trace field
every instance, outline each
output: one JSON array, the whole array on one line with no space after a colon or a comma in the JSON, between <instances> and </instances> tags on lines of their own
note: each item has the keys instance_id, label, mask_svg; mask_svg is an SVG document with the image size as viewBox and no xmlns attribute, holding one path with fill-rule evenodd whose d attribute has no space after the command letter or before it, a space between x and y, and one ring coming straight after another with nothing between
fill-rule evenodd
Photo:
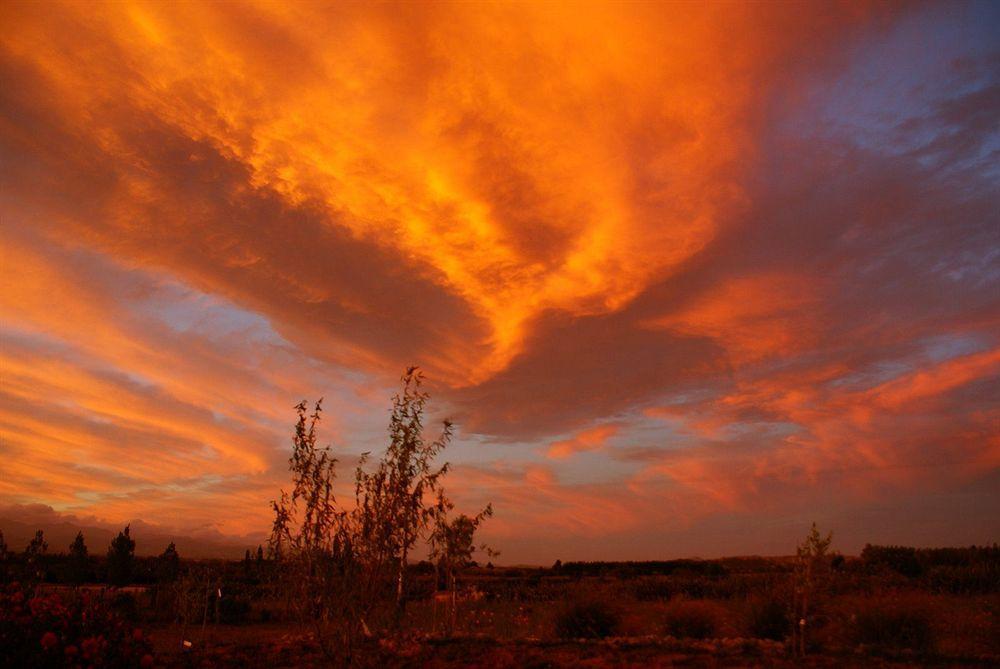
<instances>
[{"instance_id":1,"label":"field","mask_svg":"<svg viewBox=\"0 0 1000 669\"><path fill-rule=\"evenodd\" d=\"M471 566L462 570L453 594L436 588L434 570L428 562L411 566L402 617L386 631L359 639L350 662L357 666L441 667L798 666L998 666L1000 660L1000 585L997 580L998 548L927 551L870 547L861 558L833 556L830 569L814 586L804 633L794 634L795 563L793 558L743 558L637 563L566 563L547 568L501 568ZM90 559L89 583L69 583L73 565L66 556L49 556L35 564L35 581L18 579L29 565L8 559L2 631L7 666L277 667L328 666L337 662L319 642L324 628L302 620L275 576L276 564L267 559L226 562L180 561L176 573L166 574L154 558L137 558L130 586L114 588L102 583L103 560Z\"/></svg>"}]
</instances>

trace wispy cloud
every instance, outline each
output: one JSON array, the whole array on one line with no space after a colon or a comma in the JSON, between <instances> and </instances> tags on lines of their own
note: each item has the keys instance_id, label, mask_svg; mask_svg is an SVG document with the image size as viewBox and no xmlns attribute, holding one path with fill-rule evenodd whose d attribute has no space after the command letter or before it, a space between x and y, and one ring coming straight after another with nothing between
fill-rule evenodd
<instances>
[{"instance_id":1,"label":"wispy cloud","mask_svg":"<svg viewBox=\"0 0 1000 669\"><path fill-rule=\"evenodd\" d=\"M302 398L328 397L327 438L347 456L382 444L386 403L398 372L409 363L427 369L438 416L457 419L463 440L451 486L468 504L497 501L495 529L527 557L547 549L543 537L590 552L593 536L616 536L603 555L626 558L666 549L672 536L794 506L804 513L979 489L997 473L998 326L997 103L995 9L975 4L950 13L933 7L684 5L294 5L11 2L1 9L6 31L0 51L3 373L0 408L5 466L1 498L118 520L136 517L173 526L185 519L242 535L266 525L267 501L282 480L291 407Z\"/></svg>"}]
</instances>

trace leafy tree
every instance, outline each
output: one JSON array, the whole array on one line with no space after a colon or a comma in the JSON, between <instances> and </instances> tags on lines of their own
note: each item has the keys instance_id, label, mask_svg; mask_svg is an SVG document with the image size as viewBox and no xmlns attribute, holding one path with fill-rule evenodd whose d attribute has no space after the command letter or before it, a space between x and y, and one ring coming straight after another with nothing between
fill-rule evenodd
<instances>
[{"instance_id":1,"label":"leafy tree","mask_svg":"<svg viewBox=\"0 0 1000 669\"><path fill-rule=\"evenodd\" d=\"M126 526L111 543L108 552L108 577L110 582L117 586L123 586L129 584L132 574L134 559L135 542L130 536L130 524Z\"/></svg>"},{"instance_id":2,"label":"leafy tree","mask_svg":"<svg viewBox=\"0 0 1000 669\"><path fill-rule=\"evenodd\" d=\"M457 572L471 564L473 555L476 550L474 543L475 534L482 522L493 515L492 504L488 506L473 518L462 513L453 519L449 519L447 514L453 507L440 491L438 506L443 509L436 517L434 527L430 537L430 559L435 562L435 587L437 587L439 573L444 575L450 595L450 617L449 632L453 632L455 623L457 591L456 580ZM480 548L493 557L499 554L483 544Z\"/></svg>"},{"instance_id":3,"label":"leafy tree","mask_svg":"<svg viewBox=\"0 0 1000 669\"><path fill-rule=\"evenodd\" d=\"M72 557L86 559L88 556L88 549L87 549L82 531L79 531L74 540L69 547L69 555Z\"/></svg>"},{"instance_id":4,"label":"leafy tree","mask_svg":"<svg viewBox=\"0 0 1000 669\"><path fill-rule=\"evenodd\" d=\"M48 543L44 538L44 534L42 530L37 530L35 535L29 542L25 549L24 553L25 563L32 577L40 579L44 576L44 570L41 564L48 548Z\"/></svg>"},{"instance_id":5,"label":"leafy tree","mask_svg":"<svg viewBox=\"0 0 1000 669\"><path fill-rule=\"evenodd\" d=\"M832 533L828 533L824 539L814 521L809 534L796 550L795 580L793 608L794 629L793 634L793 646L800 656L804 656L806 652L806 629L810 622L810 613L819 604L818 600L827 581L830 571L830 561L829 548L832 541Z\"/></svg>"},{"instance_id":6,"label":"leafy tree","mask_svg":"<svg viewBox=\"0 0 1000 669\"><path fill-rule=\"evenodd\" d=\"M89 569L89 556L82 531L79 531L74 540L69 546L70 566L70 571L72 580L77 583L81 583L85 581L88 575Z\"/></svg>"},{"instance_id":7,"label":"leafy tree","mask_svg":"<svg viewBox=\"0 0 1000 669\"><path fill-rule=\"evenodd\" d=\"M258 545L256 553L256 559L258 563L262 562L264 558L264 553L262 545Z\"/></svg>"},{"instance_id":8,"label":"leafy tree","mask_svg":"<svg viewBox=\"0 0 1000 669\"><path fill-rule=\"evenodd\" d=\"M177 579L180 569L180 559L174 542L170 542L162 554L157 558L156 569L157 581L160 583L172 583Z\"/></svg>"},{"instance_id":9,"label":"leafy tree","mask_svg":"<svg viewBox=\"0 0 1000 669\"><path fill-rule=\"evenodd\" d=\"M450 520L445 513L441 514L437 520L430 538L431 546L430 558L445 570L445 575L453 582L455 571L470 565L476 549L474 542L475 533L484 520L493 516L492 504L488 506L474 518L462 514ZM484 544L479 547L493 557L498 554Z\"/></svg>"},{"instance_id":10,"label":"leafy tree","mask_svg":"<svg viewBox=\"0 0 1000 669\"><path fill-rule=\"evenodd\" d=\"M330 454L329 447L318 448L316 430L322 411L321 400L316 403L312 414L307 414L307 405L303 401L295 407L298 416L293 437L293 448L289 463L293 481L292 495L281 489L279 499L270 502L275 515L267 548L268 558L284 563L274 573L284 597L286 611L292 609L302 618L312 622L324 651L331 659L350 664L354 642L362 630L368 630L365 618L378 599L370 594L377 586L380 574L372 571L365 574L357 556L348 512L340 508L333 493L336 460Z\"/></svg>"},{"instance_id":11,"label":"leafy tree","mask_svg":"<svg viewBox=\"0 0 1000 669\"><path fill-rule=\"evenodd\" d=\"M47 552L48 544L44 538L44 534L42 530L37 530L35 535L29 542L24 552L26 558L30 561L43 555Z\"/></svg>"},{"instance_id":12,"label":"leafy tree","mask_svg":"<svg viewBox=\"0 0 1000 669\"><path fill-rule=\"evenodd\" d=\"M450 508L439 484L449 465L436 466L435 459L451 440L454 428L446 421L439 439L431 441L424 437L423 416L428 395L421 390L422 376L416 368L409 368L402 378L403 390L393 397L387 449L373 470L367 470L370 454L363 454L354 473L354 504L349 509L339 503L334 493L337 461L328 447L318 447L316 429L322 413L321 400L309 414L305 401L296 406L298 418L293 437L293 448L289 463L293 481L291 493L282 490L272 506L275 515L267 550L270 557L285 564L276 572L282 581L286 604L297 607L299 614L317 626L316 635L331 659L350 664L356 641L361 635L369 636L400 621L403 606L407 563L417 541L431 531L434 521Z\"/></svg>"},{"instance_id":13,"label":"leafy tree","mask_svg":"<svg viewBox=\"0 0 1000 669\"><path fill-rule=\"evenodd\" d=\"M403 390L393 398L393 407L389 427L390 443L384 456L373 473L365 473L360 465L356 473L356 503L361 512L354 515L364 544L378 547L373 557L378 561L385 559L395 564L397 579L396 601L401 610L404 602L405 576L408 557L421 532L443 511L446 500L441 492L439 482L449 469L448 462L436 467L432 461L452 441L453 425L445 420L440 438L428 442L423 435L423 415L429 395L421 390L423 375L416 367L410 367L403 376ZM437 506L426 505L425 496L439 492ZM362 457L362 467L367 458Z\"/></svg>"}]
</instances>

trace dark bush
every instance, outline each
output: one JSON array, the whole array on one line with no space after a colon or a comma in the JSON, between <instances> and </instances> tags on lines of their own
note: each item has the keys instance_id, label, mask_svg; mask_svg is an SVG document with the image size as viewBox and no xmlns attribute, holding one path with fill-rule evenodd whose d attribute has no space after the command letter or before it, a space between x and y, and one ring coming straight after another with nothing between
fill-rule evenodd
<instances>
[{"instance_id":1,"label":"dark bush","mask_svg":"<svg viewBox=\"0 0 1000 669\"><path fill-rule=\"evenodd\" d=\"M654 575L678 575L711 577L716 578L726 575L729 571L718 561L712 561L692 559L679 559L667 561L583 562L572 562L560 563L560 572L567 575L580 576L613 576L619 578L629 578Z\"/></svg>"},{"instance_id":2,"label":"dark bush","mask_svg":"<svg viewBox=\"0 0 1000 669\"><path fill-rule=\"evenodd\" d=\"M680 596L690 599L725 599L744 594L749 589L753 589L755 585L767 581L763 578L743 574L720 577L706 577L681 574L676 576L654 576L637 578L631 586L633 594L639 601L665 601Z\"/></svg>"},{"instance_id":3,"label":"dark bush","mask_svg":"<svg viewBox=\"0 0 1000 669\"><path fill-rule=\"evenodd\" d=\"M422 560L417 563L408 566L408 572L409 572L415 575L430 575L435 573L434 564L426 560Z\"/></svg>"},{"instance_id":4,"label":"dark bush","mask_svg":"<svg viewBox=\"0 0 1000 669\"><path fill-rule=\"evenodd\" d=\"M749 635L755 638L775 640L780 641L785 639L789 634L791 623L788 604L780 599L769 597L762 597L749 600L746 612L746 625Z\"/></svg>"},{"instance_id":5,"label":"dark bush","mask_svg":"<svg viewBox=\"0 0 1000 669\"><path fill-rule=\"evenodd\" d=\"M614 635L617 631L620 623L620 617L613 607L604 602L596 601L582 601L570 604L557 615L555 623L555 634L561 638L602 638Z\"/></svg>"},{"instance_id":6,"label":"dark bush","mask_svg":"<svg viewBox=\"0 0 1000 669\"><path fill-rule=\"evenodd\" d=\"M236 596L226 595L219 600L219 621L224 624L233 624L231 625L243 624L247 622L251 609L250 603L246 598Z\"/></svg>"},{"instance_id":7,"label":"dark bush","mask_svg":"<svg viewBox=\"0 0 1000 669\"><path fill-rule=\"evenodd\" d=\"M435 583L432 572L429 578L425 576L421 577L411 578L406 584L404 595L406 602L429 600L435 591Z\"/></svg>"},{"instance_id":8,"label":"dark bush","mask_svg":"<svg viewBox=\"0 0 1000 669\"><path fill-rule=\"evenodd\" d=\"M150 643L140 629L135 628L117 614L107 601L84 592L42 593L17 583L0 586L0 667L71 667L75 666L128 668L153 665L154 660Z\"/></svg>"},{"instance_id":9,"label":"dark bush","mask_svg":"<svg viewBox=\"0 0 1000 669\"><path fill-rule=\"evenodd\" d=\"M996 564L984 563L967 566L935 566L930 568L925 577L926 582L932 591L954 594L987 594L1000 591L1000 567Z\"/></svg>"},{"instance_id":10,"label":"dark bush","mask_svg":"<svg viewBox=\"0 0 1000 669\"><path fill-rule=\"evenodd\" d=\"M718 620L715 609L708 603L701 601L685 601L681 600L673 603L668 609L664 619L664 632L669 635L680 638L705 639L714 636L718 627Z\"/></svg>"},{"instance_id":11,"label":"dark bush","mask_svg":"<svg viewBox=\"0 0 1000 669\"><path fill-rule=\"evenodd\" d=\"M670 600L677 592L677 588L666 578L640 578L632 585L633 595L640 601L663 601Z\"/></svg>"},{"instance_id":12,"label":"dark bush","mask_svg":"<svg viewBox=\"0 0 1000 669\"><path fill-rule=\"evenodd\" d=\"M917 549L903 546L879 546L868 544L862 549L861 558L865 565L874 568L886 568L908 577L913 578L920 576L923 572L923 566L920 561Z\"/></svg>"},{"instance_id":13,"label":"dark bush","mask_svg":"<svg viewBox=\"0 0 1000 669\"><path fill-rule=\"evenodd\" d=\"M933 636L929 617L924 612L911 608L888 605L875 605L856 614L853 621L855 641L860 644L869 645L886 649L909 649L917 651L927 651L933 648Z\"/></svg>"},{"instance_id":14,"label":"dark bush","mask_svg":"<svg viewBox=\"0 0 1000 669\"><path fill-rule=\"evenodd\" d=\"M132 593L119 591L114 594L110 601L111 608L116 614L124 620L130 622L136 622L139 618L139 608L135 597Z\"/></svg>"}]
</instances>

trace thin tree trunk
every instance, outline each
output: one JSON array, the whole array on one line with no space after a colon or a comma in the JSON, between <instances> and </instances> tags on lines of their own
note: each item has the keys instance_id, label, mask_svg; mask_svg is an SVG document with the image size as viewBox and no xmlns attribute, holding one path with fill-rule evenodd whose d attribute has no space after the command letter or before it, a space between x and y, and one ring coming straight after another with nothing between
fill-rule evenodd
<instances>
[{"instance_id":1,"label":"thin tree trunk","mask_svg":"<svg viewBox=\"0 0 1000 669\"><path fill-rule=\"evenodd\" d=\"M204 601L204 605L202 625L200 643L204 643L207 620L210 592L210 584L206 582L206 588Z\"/></svg>"},{"instance_id":2,"label":"thin tree trunk","mask_svg":"<svg viewBox=\"0 0 1000 669\"><path fill-rule=\"evenodd\" d=\"M397 606L396 616L397 626L401 623L405 607L405 601L404 597L405 585L404 581L405 577L405 572L407 564L408 551L404 548L400 561L397 582L396 602Z\"/></svg>"},{"instance_id":3,"label":"thin tree trunk","mask_svg":"<svg viewBox=\"0 0 1000 669\"><path fill-rule=\"evenodd\" d=\"M451 597L449 635L453 635L454 633L456 622L456 609L457 605L456 586L456 581L454 571L453 569L449 569L449 574Z\"/></svg>"}]
</instances>

